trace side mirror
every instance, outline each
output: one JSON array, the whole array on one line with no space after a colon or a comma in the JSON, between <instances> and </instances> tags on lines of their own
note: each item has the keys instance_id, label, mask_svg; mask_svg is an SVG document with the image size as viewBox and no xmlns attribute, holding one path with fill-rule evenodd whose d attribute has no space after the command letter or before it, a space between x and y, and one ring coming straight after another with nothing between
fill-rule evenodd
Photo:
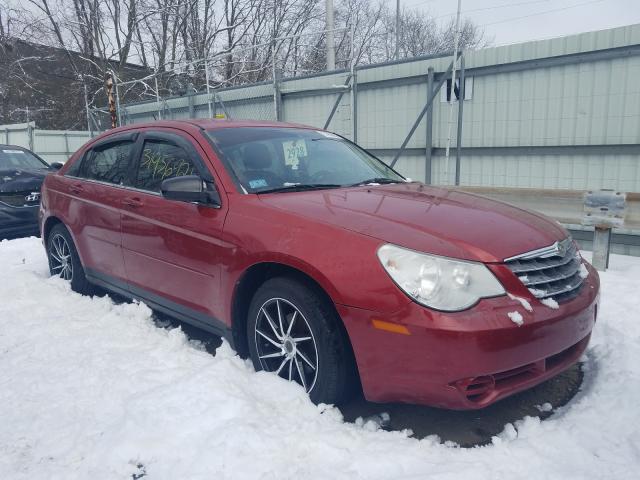
<instances>
[{"instance_id":1,"label":"side mirror","mask_svg":"<svg viewBox=\"0 0 640 480\"><path fill-rule=\"evenodd\" d=\"M171 200L204 204L215 206L220 206L220 199L217 192L214 188L210 188L199 176L191 175L172 178L163 181L161 185L161 190L163 197Z\"/></svg>"},{"instance_id":2,"label":"side mirror","mask_svg":"<svg viewBox=\"0 0 640 480\"><path fill-rule=\"evenodd\" d=\"M50 164L50 167L56 170L60 170L64 165L63 163L58 162L54 162Z\"/></svg>"}]
</instances>

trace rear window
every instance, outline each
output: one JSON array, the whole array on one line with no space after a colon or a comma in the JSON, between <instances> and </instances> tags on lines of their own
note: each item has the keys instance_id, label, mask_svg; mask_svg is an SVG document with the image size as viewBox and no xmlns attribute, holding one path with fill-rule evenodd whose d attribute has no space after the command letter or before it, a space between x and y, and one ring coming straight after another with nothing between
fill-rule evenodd
<instances>
[{"instance_id":1,"label":"rear window","mask_svg":"<svg viewBox=\"0 0 640 480\"><path fill-rule=\"evenodd\" d=\"M130 164L134 142L120 142L122 143L112 144L102 148L94 150L90 156L83 163L81 177L93 180L120 185L128 184Z\"/></svg>"}]
</instances>

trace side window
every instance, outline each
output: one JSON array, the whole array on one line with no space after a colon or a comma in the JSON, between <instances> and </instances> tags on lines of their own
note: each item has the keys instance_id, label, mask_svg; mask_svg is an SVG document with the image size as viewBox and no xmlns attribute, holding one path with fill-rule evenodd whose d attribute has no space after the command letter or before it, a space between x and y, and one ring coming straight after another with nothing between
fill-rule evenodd
<instances>
[{"instance_id":1,"label":"side window","mask_svg":"<svg viewBox=\"0 0 640 480\"><path fill-rule=\"evenodd\" d=\"M78 177L80 174L83 162L87 161L91 153L92 152L88 151L83 154L80 158L75 159L75 160L66 171L65 175L68 176Z\"/></svg>"},{"instance_id":2,"label":"side window","mask_svg":"<svg viewBox=\"0 0 640 480\"><path fill-rule=\"evenodd\" d=\"M82 177L89 179L106 182L119 185L123 185L127 183L132 150L133 146L133 142L123 142L94 150L90 156L83 159Z\"/></svg>"},{"instance_id":3,"label":"side window","mask_svg":"<svg viewBox=\"0 0 640 480\"><path fill-rule=\"evenodd\" d=\"M162 182L167 179L181 176L194 175L198 175L198 172L188 154L183 148L166 142L154 140L146 140L144 144L136 179L135 187L144 190L160 192Z\"/></svg>"}]
</instances>

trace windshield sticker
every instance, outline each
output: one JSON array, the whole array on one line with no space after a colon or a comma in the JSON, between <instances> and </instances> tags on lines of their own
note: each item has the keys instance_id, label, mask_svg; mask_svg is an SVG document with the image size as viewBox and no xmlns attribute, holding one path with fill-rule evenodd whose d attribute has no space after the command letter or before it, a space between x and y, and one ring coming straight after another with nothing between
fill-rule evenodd
<instances>
[{"instance_id":1,"label":"windshield sticker","mask_svg":"<svg viewBox=\"0 0 640 480\"><path fill-rule=\"evenodd\" d=\"M3 153L16 154L24 154L25 152L21 150L17 150L3 149Z\"/></svg>"},{"instance_id":2,"label":"windshield sticker","mask_svg":"<svg viewBox=\"0 0 640 480\"><path fill-rule=\"evenodd\" d=\"M340 139L341 138L337 135L333 133L324 131L317 131L315 132L327 138L338 139Z\"/></svg>"},{"instance_id":3,"label":"windshield sticker","mask_svg":"<svg viewBox=\"0 0 640 480\"><path fill-rule=\"evenodd\" d=\"M252 189L264 187L267 187L268 185L265 179L255 179L257 180L253 180L249 181L249 185Z\"/></svg>"},{"instance_id":4,"label":"windshield sticker","mask_svg":"<svg viewBox=\"0 0 640 480\"><path fill-rule=\"evenodd\" d=\"M283 149L284 151L285 165L290 165L292 170L297 170L299 165L300 157L307 157L307 150L305 141L301 139L297 140L287 141L283 142Z\"/></svg>"}]
</instances>

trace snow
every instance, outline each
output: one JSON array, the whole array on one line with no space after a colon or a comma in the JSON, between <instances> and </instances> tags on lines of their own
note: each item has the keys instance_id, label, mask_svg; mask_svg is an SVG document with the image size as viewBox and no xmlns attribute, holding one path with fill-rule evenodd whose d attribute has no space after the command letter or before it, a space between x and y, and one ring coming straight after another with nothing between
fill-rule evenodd
<instances>
[{"instance_id":1,"label":"snow","mask_svg":"<svg viewBox=\"0 0 640 480\"><path fill-rule=\"evenodd\" d=\"M508 312L507 314L511 321L515 324L519 326L521 326L524 322L522 315L519 312L516 311L512 312Z\"/></svg>"},{"instance_id":2,"label":"snow","mask_svg":"<svg viewBox=\"0 0 640 480\"><path fill-rule=\"evenodd\" d=\"M546 291L541 289L532 288L528 288L528 289L532 295L538 297L542 296L546 294Z\"/></svg>"},{"instance_id":3,"label":"snow","mask_svg":"<svg viewBox=\"0 0 640 480\"><path fill-rule=\"evenodd\" d=\"M553 410L553 406L549 402L545 402L545 403L541 405L537 405L536 408L541 412L549 412Z\"/></svg>"},{"instance_id":4,"label":"snow","mask_svg":"<svg viewBox=\"0 0 640 480\"><path fill-rule=\"evenodd\" d=\"M583 279L587 278L589 274L589 273L586 267L583 263L581 263L579 269L579 276Z\"/></svg>"},{"instance_id":5,"label":"snow","mask_svg":"<svg viewBox=\"0 0 640 480\"><path fill-rule=\"evenodd\" d=\"M636 288L640 280L640 258L611 255L609 272L603 273L600 315L585 360L585 378L580 392L564 407L557 408L547 420L529 417L505 426L490 446L461 449L434 436L419 440L410 437L410 432L388 432L378 429L375 422L345 423L337 408L312 405L301 388L264 373L256 373L224 343L213 357L179 331L155 327L149 308L140 304L116 304L109 299L78 296L61 279L49 278L41 241L32 238L0 243L0 468L0 479L129 479L145 473L144 479L326 479L392 479L409 478L464 479L524 478L533 479L636 478L640 463L640 408L640 322L636 321L640 303Z\"/></svg>"},{"instance_id":6,"label":"snow","mask_svg":"<svg viewBox=\"0 0 640 480\"><path fill-rule=\"evenodd\" d=\"M534 311L529 301L521 297L516 296L509 293L507 293L510 299L518 301L526 311L530 312Z\"/></svg>"},{"instance_id":7,"label":"snow","mask_svg":"<svg viewBox=\"0 0 640 480\"><path fill-rule=\"evenodd\" d=\"M549 297L550 298L545 298L540 300L542 304L543 304L548 307L554 309L559 309L559 307L558 303L554 299Z\"/></svg>"}]
</instances>

